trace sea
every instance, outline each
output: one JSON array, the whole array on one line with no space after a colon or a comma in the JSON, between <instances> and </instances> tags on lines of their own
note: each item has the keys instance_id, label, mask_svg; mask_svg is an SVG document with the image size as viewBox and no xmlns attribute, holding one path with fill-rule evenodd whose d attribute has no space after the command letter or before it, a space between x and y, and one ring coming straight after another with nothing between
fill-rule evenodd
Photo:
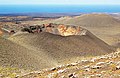
<instances>
[{"instance_id":1,"label":"sea","mask_svg":"<svg viewBox=\"0 0 120 78\"><path fill-rule=\"evenodd\" d=\"M120 11L120 5L0 5L0 14L4 14L15 13L119 13Z\"/></svg>"}]
</instances>

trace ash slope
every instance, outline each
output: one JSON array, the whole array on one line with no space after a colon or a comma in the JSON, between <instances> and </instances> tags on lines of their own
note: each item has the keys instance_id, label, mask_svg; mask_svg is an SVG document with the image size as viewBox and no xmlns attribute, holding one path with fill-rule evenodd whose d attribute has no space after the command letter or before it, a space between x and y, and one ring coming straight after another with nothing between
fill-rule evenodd
<instances>
[{"instance_id":1,"label":"ash slope","mask_svg":"<svg viewBox=\"0 0 120 78\"><path fill-rule=\"evenodd\" d=\"M36 54L39 55L46 57L47 60L52 60L50 61L54 60L57 63L62 63L65 59L70 60L68 59L84 56L93 56L100 55L112 52L115 50L110 46L105 43L101 40L96 37L91 33L88 30L86 34L87 35L80 35L63 36L50 33L46 32L37 33L31 34L33 33L29 34L31 33L19 34L14 36L10 38L9 39L14 42L24 47L32 50L41 51Z\"/></svg>"}]
</instances>

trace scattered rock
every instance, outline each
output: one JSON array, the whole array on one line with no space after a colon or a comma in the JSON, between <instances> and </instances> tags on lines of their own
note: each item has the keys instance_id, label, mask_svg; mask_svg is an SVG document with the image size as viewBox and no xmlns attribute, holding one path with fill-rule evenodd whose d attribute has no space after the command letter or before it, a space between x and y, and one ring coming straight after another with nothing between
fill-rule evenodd
<instances>
[{"instance_id":1,"label":"scattered rock","mask_svg":"<svg viewBox=\"0 0 120 78\"><path fill-rule=\"evenodd\" d=\"M100 66L92 66L91 69L99 69L103 67Z\"/></svg>"},{"instance_id":2,"label":"scattered rock","mask_svg":"<svg viewBox=\"0 0 120 78\"><path fill-rule=\"evenodd\" d=\"M65 72L65 69L61 70L58 70L57 73L61 73Z\"/></svg>"},{"instance_id":3,"label":"scattered rock","mask_svg":"<svg viewBox=\"0 0 120 78\"><path fill-rule=\"evenodd\" d=\"M51 71L55 71L56 69L57 68L52 68Z\"/></svg>"}]
</instances>

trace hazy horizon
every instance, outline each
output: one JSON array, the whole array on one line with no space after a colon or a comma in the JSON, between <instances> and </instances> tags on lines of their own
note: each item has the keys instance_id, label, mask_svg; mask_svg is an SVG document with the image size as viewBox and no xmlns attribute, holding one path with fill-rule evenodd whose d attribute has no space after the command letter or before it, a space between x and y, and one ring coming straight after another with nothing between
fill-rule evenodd
<instances>
[{"instance_id":1,"label":"hazy horizon","mask_svg":"<svg viewBox=\"0 0 120 78\"><path fill-rule=\"evenodd\" d=\"M90 5L101 5L99 4L104 5L120 5L120 0L0 0L0 6L1 4L4 5L2 4L6 5L19 4L31 5L35 4L34 5L38 4L39 5L43 4L46 5L51 5L49 4L54 5L64 4L67 5L74 5L72 4L77 5L82 5L80 4L84 5L82 4L87 5L85 4Z\"/></svg>"},{"instance_id":2,"label":"hazy horizon","mask_svg":"<svg viewBox=\"0 0 120 78\"><path fill-rule=\"evenodd\" d=\"M100 13L116 13L120 12L120 8L117 7L120 7L120 5L71 5L73 6L69 5L0 5L0 11L1 15L3 13L91 13L95 12Z\"/></svg>"},{"instance_id":3,"label":"hazy horizon","mask_svg":"<svg viewBox=\"0 0 120 78\"><path fill-rule=\"evenodd\" d=\"M0 13L87 13L100 12L104 13L102 12L113 13L120 12L120 8L117 7L120 7L120 0L112 1L114 0L0 0Z\"/></svg>"}]
</instances>

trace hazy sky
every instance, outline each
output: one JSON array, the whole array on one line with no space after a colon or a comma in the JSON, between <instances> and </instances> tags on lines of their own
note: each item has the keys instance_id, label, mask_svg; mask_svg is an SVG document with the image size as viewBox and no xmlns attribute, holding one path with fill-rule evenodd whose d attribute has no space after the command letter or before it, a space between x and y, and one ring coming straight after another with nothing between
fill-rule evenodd
<instances>
[{"instance_id":1,"label":"hazy sky","mask_svg":"<svg viewBox=\"0 0 120 78\"><path fill-rule=\"evenodd\" d=\"M0 4L115 4L115 5L119 4L120 6L120 0L0 0Z\"/></svg>"}]
</instances>

